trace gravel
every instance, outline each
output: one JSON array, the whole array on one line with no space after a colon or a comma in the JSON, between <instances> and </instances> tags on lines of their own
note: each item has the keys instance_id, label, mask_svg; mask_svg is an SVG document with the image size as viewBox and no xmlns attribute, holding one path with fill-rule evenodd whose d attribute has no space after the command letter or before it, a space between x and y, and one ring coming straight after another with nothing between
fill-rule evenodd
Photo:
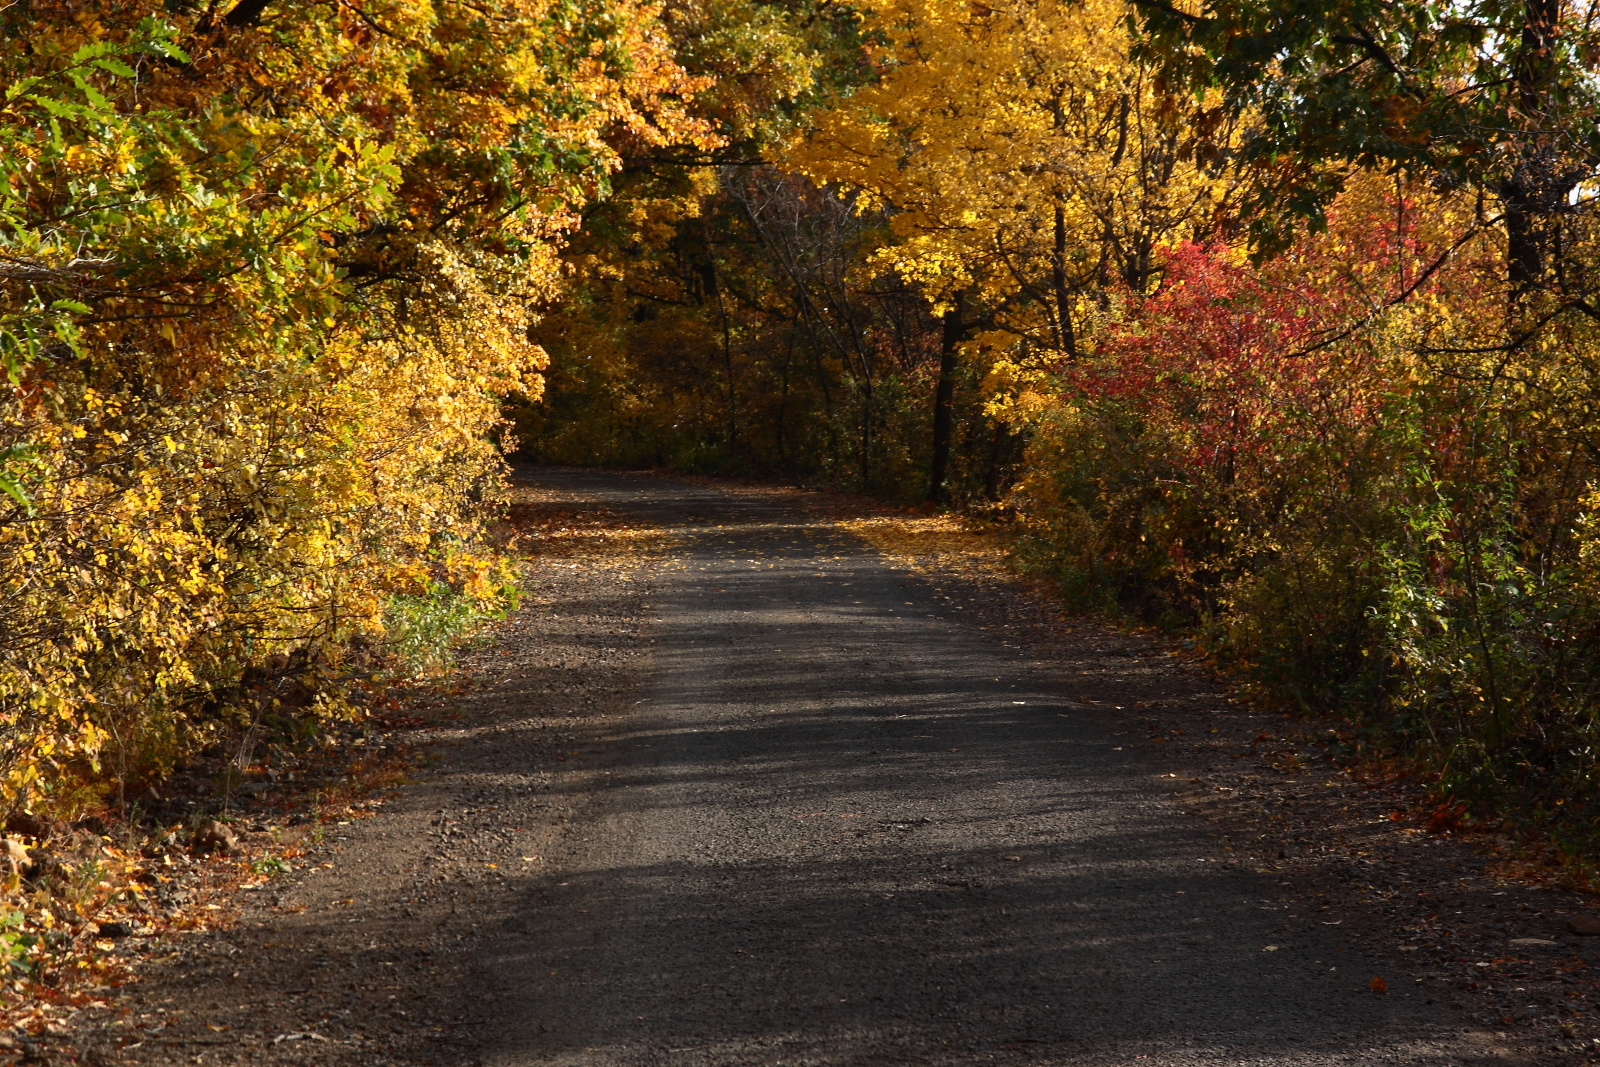
<instances>
[{"instance_id":1,"label":"gravel","mask_svg":"<svg viewBox=\"0 0 1600 1067\"><path fill-rule=\"evenodd\" d=\"M1478 1000L1443 997L1385 937L1395 924L1386 911L1363 925L1309 903L1374 881L1343 857L1296 867L1279 840L1295 834L1250 806L1310 779L1280 772L1258 741L1247 759L1227 759L1262 721L1160 645L1083 623L1068 628L1035 598L956 575L934 581L891 562L789 491L737 491L640 476L543 469L521 472L520 522L537 531L534 596L465 667L472 682L457 697L411 711L429 726L431 761L375 817L329 828L319 852L251 895L232 929L187 937L76 1027L85 1060L111 1063L526 1064L1442 1064L1556 1062L1483 1021ZM1508 933L1549 932L1548 924L1508 924Z\"/></svg>"}]
</instances>

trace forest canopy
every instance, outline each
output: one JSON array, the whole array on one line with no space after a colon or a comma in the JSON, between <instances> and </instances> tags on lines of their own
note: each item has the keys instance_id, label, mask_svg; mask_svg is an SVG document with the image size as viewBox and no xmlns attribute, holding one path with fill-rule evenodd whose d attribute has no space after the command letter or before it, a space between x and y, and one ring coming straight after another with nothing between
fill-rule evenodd
<instances>
[{"instance_id":1,"label":"forest canopy","mask_svg":"<svg viewBox=\"0 0 1600 1067\"><path fill-rule=\"evenodd\" d=\"M1600 238L1595 228L1599 25L1584 0L1404 4L1286 0L681 0L368 0L127 3L21 0L0 9L0 358L8 384L0 420L0 807L22 808L90 782L88 803L231 732L351 713L347 683L380 663L436 664L432 641L506 608L516 571L496 532L508 459L783 477L962 509L1004 530L1019 558L1084 608L1187 634L1278 704L1347 718L1362 750L1427 765L1448 801L1546 830L1578 852L1593 844L1600 717Z\"/></svg>"}]
</instances>

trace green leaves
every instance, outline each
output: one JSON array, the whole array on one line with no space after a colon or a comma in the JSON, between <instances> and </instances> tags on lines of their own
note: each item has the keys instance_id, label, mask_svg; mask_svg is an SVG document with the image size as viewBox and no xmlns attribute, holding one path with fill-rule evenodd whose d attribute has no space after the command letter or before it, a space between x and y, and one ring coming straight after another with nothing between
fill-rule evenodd
<instances>
[{"instance_id":1,"label":"green leaves","mask_svg":"<svg viewBox=\"0 0 1600 1067\"><path fill-rule=\"evenodd\" d=\"M22 477L11 465L29 459L35 450L29 445L22 443L15 443L0 451L0 490L24 508L31 508L32 502L24 487Z\"/></svg>"},{"instance_id":2,"label":"green leaves","mask_svg":"<svg viewBox=\"0 0 1600 1067\"><path fill-rule=\"evenodd\" d=\"M1258 179L1245 214L1258 247L1268 253L1284 248L1297 220L1320 222L1350 169L1377 169L1481 188L1514 210L1552 213L1580 175L1591 172L1600 149L1600 94L1584 59L1600 44L1600 29L1551 0L1392 4L1371 0L1212 0L1190 15L1157 0L1137 0L1134 21L1142 36L1141 53L1159 64L1167 81L1197 94L1219 90L1233 112L1256 120L1242 160ZM1522 177L1535 166L1542 194L1531 196Z\"/></svg>"},{"instance_id":3,"label":"green leaves","mask_svg":"<svg viewBox=\"0 0 1600 1067\"><path fill-rule=\"evenodd\" d=\"M34 972L33 949L40 943L40 937L29 930L26 916L23 911L8 909L0 912L0 965L10 972L28 974Z\"/></svg>"}]
</instances>

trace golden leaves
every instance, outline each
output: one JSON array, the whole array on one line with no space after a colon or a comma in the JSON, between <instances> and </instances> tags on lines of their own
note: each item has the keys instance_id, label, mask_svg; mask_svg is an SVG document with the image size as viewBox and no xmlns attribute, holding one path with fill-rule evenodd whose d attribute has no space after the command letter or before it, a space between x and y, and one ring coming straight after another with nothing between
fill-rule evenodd
<instances>
[{"instance_id":1,"label":"golden leaves","mask_svg":"<svg viewBox=\"0 0 1600 1067\"><path fill-rule=\"evenodd\" d=\"M190 54L181 62L148 64L135 93L128 64L106 66L91 88L111 104L50 134L34 113L0 107L0 226L35 276L74 298L67 313L8 283L0 291L0 329L46 338L21 359L18 387L0 401L0 454L26 498L0 497L0 564L13 576L0 599L0 800L13 805L73 759L92 756L112 738L135 756L201 742L212 725L208 705L231 700L244 668L299 649L333 659L352 634L380 631L386 601L442 582L472 599L495 602L510 577L482 531L504 496L498 445L503 397L539 398L548 356L528 339L529 309L554 293L561 269L555 250L586 198L620 165L619 144L715 146L717 137L687 106L708 84L675 63L655 4L610 0L575 14L542 2L507 0L488 21L476 4L389 0L352 19L346 7L311 9L264 29L222 28L132 5L94 4L41 36L28 11L0 11L0 67L10 78L46 74L75 54L138 53L131 24L148 12L175 19L171 34ZM76 350L48 340L68 313Z\"/></svg>"},{"instance_id":2,"label":"golden leaves","mask_svg":"<svg viewBox=\"0 0 1600 1067\"><path fill-rule=\"evenodd\" d=\"M1070 356L1091 314L1085 298L1099 300L1122 282L1145 292L1159 268L1152 250L1210 224L1232 185L1206 168L1236 134L1202 105L1175 100L1134 60L1126 28L1127 6L1118 0L1074 4L1037 0L978 5L937 0L876 0L863 8L866 28L880 36L881 79L815 119L810 129L787 146L783 163L817 182L859 191L863 208L891 205L896 243L879 251L874 264L917 283L937 305L963 290L994 311L997 326L983 344L1000 353L1020 343Z\"/></svg>"}]
</instances>

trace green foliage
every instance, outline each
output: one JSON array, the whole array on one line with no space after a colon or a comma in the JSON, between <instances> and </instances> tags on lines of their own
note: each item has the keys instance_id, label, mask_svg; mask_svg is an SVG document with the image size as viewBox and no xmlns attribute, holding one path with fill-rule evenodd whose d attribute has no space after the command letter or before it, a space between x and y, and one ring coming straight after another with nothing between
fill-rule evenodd
<instances>
[{"instance_id":1,"label":"green foliage","mask_svg":"<svg viewBox=\"0 0 1600 1067\"><path fill-rule=\"evenodd\" d=\"M17 910L6 910L0 913L0 963L10 973L32 974L35 969L33 954L40 941L39 935L26 930L26 914Z\"/></svg>"},{"instance_id":2,"label":"green foliage","mask_svg":"<svg viewBox=\"0 0 1600 1067\"><path fill-rule=\"evenodd\" d=\"M251 866L252 872L258 876L267 877L288 872L293 869L290 863L282 857L269 855L252 861Z\"/></svg>"},{"instance_id":3,"label":"green foliage","mask_svg":"<svg viewBox=\"0 0 1600 1067\"><path fill-rule=\"evenodd\" d=\"M463 595L443 583L430 583L426 591L415 595L405 594L389 597L383 615L384 647L398 662L407 673L419 676L435 676L447 671L454 665L453 652L480 631L486 623L502 619L517 604L518 592L512 584L502 586L496 599L490 601Z\"/></svg>"},{"instance_id":4,"label":"green foliage","mask_svg":"<svg viewBox=\"0 0 1600 1067\"><path fill-rule=\"evenodd\" d=\"M1537 246L1554 235L1529 232L1547 227L1590 173L1600 150L1599 97L1593 73L1600 46L1600 25L1556 0L1486 0L1394 4L1373 0L1210 0L1190 7L1136 0L1134 21L1144 35L1143 54L1159 62L1169 82L1198 91L1221 89L1232 111L1257 119L1243 153L1256 179L1242 214L1262 251L1280 252L1292 241L1297 220L1308 219L1318 228L1353 169L1380 170L1486 193L1501 200L1513 252L1507 267L1529 280L1544 271Z\"/></svg>"}]
</instances>

